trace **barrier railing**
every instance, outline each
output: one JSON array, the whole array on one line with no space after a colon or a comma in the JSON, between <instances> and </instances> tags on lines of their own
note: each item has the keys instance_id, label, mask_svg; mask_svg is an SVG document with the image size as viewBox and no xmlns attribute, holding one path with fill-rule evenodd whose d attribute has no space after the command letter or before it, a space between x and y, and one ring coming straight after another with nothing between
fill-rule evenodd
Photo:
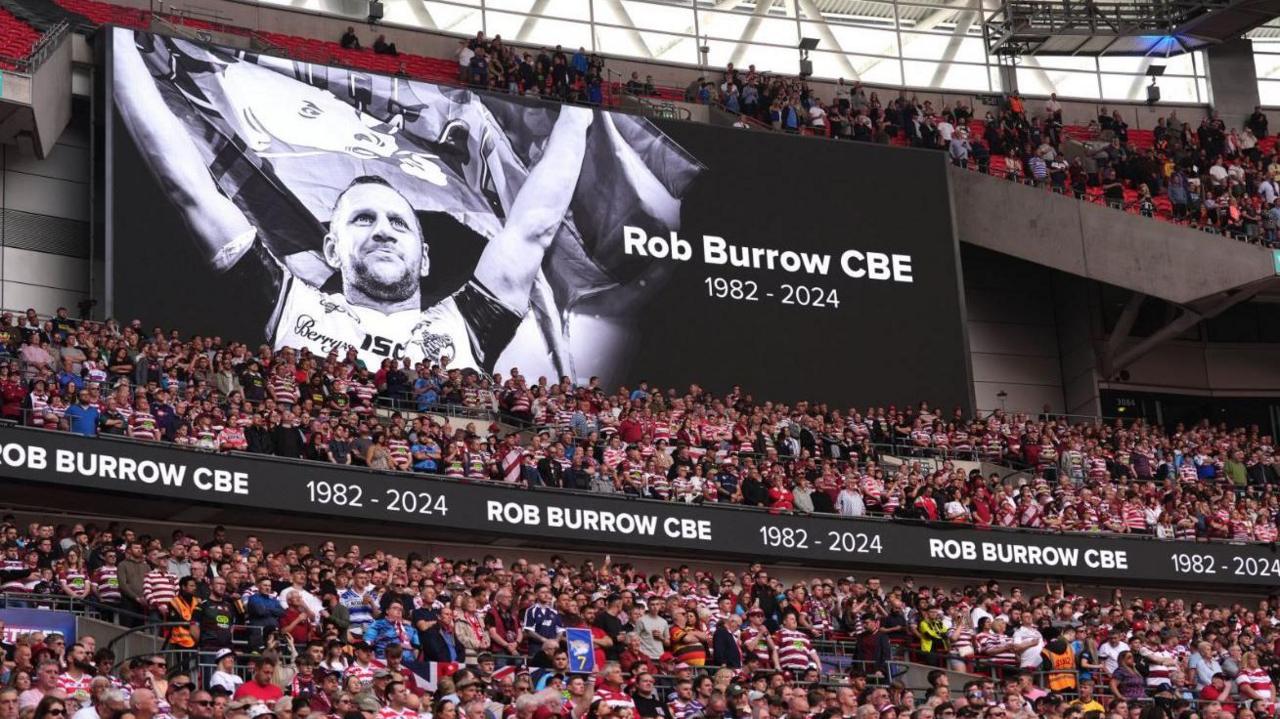
<instances>
[{"instance_id":1,"label":"barrier railing","mask_svg":"<svg viewBox=\"0 0 1280 719\"><path fill-rule=\"evenodd\" d=\"M12 72L29 75L34 73L52 53L71 29L70 25L67 20L62 19L42 34L40 38L25 57L16 57L0 54L0 60L13 66Z\"/></svg>"}]
</instances>

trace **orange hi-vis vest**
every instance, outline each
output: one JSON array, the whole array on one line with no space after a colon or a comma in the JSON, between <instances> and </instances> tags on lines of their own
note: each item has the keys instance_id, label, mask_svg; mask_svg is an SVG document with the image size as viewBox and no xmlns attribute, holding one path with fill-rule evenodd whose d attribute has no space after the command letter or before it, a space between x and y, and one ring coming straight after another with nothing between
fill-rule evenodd
<instances>
[{"instance_id":1,"label":"orange hi-vis vest","mask_svg":"<svg viewBox=\"0 0 1280 719\"><path fill-rule=\"evenodd\" d=\"M1042 649L1042 654L1048 661L1050 665L1050 670L1047 675L1047 688L1051 691L1057 693L1075 690L1077 686L1076 663L1076 656L1072 648L1068 645L1063 653L1055 654L1047 648Z\"/></svg>"}]
</instances>

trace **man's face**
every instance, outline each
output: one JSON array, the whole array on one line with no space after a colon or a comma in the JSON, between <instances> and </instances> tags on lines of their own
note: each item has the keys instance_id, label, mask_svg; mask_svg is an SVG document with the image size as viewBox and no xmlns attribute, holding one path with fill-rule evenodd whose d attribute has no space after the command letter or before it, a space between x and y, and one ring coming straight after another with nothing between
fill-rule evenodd
<instances>
[{"instance_id":1,"label":"man's face","mask_svg":"<svg viewBox=\"0 0 1280 719\"><path fill-rule=\"evenodd\" d=\"M193 694L188 704L188 710L192 719L211 719L213 715L213 698L208 692L200 691Z\"/></svg>"},{"instance_id":2,"label":"man's face","mask_svg":"<svg viewBox=\"0 0 1280 719\"><path fill-rule=\"evenodd\" d=\"M328 265L341 273L345 286L354 288L371 298L381 301L398 302L411 298L417 289L419 277L426 272L428 265L424 246L417 220L407 200L391 188L376 184L361 184L349 188L338 201L331 219L330 232L325 238L324 253Z\"/></svg>"}]
</instances>

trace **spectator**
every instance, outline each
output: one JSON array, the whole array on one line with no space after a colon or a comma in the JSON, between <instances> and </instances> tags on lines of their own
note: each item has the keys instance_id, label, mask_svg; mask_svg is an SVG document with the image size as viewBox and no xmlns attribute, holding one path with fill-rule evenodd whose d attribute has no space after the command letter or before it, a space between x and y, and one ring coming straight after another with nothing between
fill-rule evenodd
<instances>
[{"instance_id":1,"label":"spectator","mask_svg":"<svg viewBox=\"0 0 1280 719\"><path fill-rule=\"evenodd\" d=\"M340 44L344 49L353 50L357 50L362 49L361 43L355 33L353 25L348 27L341 37Z\"/></svg>"},{"instance_id":2,"label":"spectator","mask_svg":"<svg viewBox=\"0 0 1280 719\"><path fill-rule=\"evenodd\" d=\"M210 678L207 685L210 689L220 689L230 695L235 695L239 686L244 683L243 679L235 673L235 653L229 648L224 648L214 652L213 659L215 669Z\"/></svg>"},{"instance_id":3,"label":"spectator","mask_svg":"<svg viewBox=\"0 0 1280 719\"><path fill-rule=\"evenodd\" d=\"M373 49L374 53L378 54L395 56L399 54L395 43L387 41L385 34L380 34L375 41L373 45Z\"/></svg>"},{"instance_id":4,"label":"spectator","mask_svg":"<svg viewBox=\"0 0 1280 719\"><path fill-rule=\"evenodd\" d=\"M276 659L267 653L254 659L252 678L238 687L233 695L237 699L248 699L270 705L282 698L283 692L280 686L273 682L277 663Z\"/></svg>"}]
</instances>

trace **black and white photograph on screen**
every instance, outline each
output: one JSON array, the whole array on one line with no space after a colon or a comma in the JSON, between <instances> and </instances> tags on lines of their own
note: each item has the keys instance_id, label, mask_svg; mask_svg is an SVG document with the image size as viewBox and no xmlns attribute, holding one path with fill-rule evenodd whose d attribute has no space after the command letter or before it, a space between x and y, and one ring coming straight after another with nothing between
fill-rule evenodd
<instances>
[{"instance_id":1,"label":"black and white photograph on screen","mask_svg":"<svg viewBox=\"0 0 1280 719\"><path fill-rule=\"evenodd\" d=\"M636 107L585 107L303 62L115 27L108 32L104 211L107 314L154 329L180 328L257 349L301 348L342 361L353 357L372 369L394 360L410 370L435 364L490 375L572 380L609 387L645 381L675 392L713 377L774 399L831 398L860 403L903 402L893 388L909 384L938 404L965 405L971 398L955 229L951 217L945 153L763 131L736 131L707 122L634 114Z\"/></svg>"},{"instance_id":2,"label":"black and white photograph on screen","mask_svg":"<svg viewBox=\"0 0 1280 719\"><path fill-rule=\"evenodd\" d=\"M467 90L304 63L115 27L111 45L112 101L132 150L151 174L181 221L181 237L115 233L111 240L116 263L192 250L221 297L186 298L198 304L223 302L238 311L218 328L241 339L345 358L353 351L371 367L388 358L488 373L516 365L529 375L616 376L619 351L604 345L627 341L617 332L570 339L574 306L581 300L612 291L625 293L631 306L642 308L644 295L660 288L670 265L636 262L621 251L622 226L636 223L658 234L679 230L682 196L704 167L645 118L582 107L489 97ZM138 312L148 289L118 282L115 293L119 309ZM187 245L148 249L156 243Z\"/></svg>"}]
</instances>

